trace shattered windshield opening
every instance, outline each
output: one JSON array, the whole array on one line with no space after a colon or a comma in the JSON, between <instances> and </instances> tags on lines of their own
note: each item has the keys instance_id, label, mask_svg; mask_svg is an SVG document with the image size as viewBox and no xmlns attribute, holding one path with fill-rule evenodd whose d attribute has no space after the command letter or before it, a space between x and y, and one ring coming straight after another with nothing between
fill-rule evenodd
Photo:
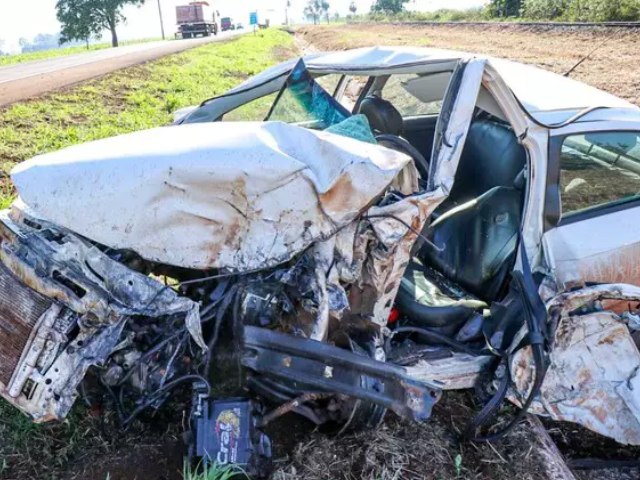
<instances>
[{"instance_id":1,"label":"shattered windshield opening","mask_svg":"<svg viewBox=\"0 0 640 480\"><path fill-rule=\"evenodd\" d=\"M350 112L339 103L313 79L303 60L300 60L293 69L288 77L265 120L300 124L305 127L322 130L339 123L351 116Z\"/></svg>"}]
</instances>

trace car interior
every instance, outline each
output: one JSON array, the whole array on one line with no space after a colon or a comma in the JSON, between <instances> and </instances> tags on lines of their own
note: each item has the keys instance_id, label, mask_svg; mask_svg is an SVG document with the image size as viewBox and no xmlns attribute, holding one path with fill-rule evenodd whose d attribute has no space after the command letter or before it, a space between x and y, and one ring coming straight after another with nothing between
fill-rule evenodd
<instances>
[{"instance_id":1,"label":"car interior","mask_svg":"<svg viewBox=\"0 0 640 480\"><path fill-rule=\"evenodd\" d=\"M481 107L477 107L461 156L453 187L448 197L438 208L422 233L430 242L418 240L397 296L396 305L408 325L429 329L462 341L472 341L480 338L484 310L506 294L516 255L526 187L526 153L509 124ZM354 112L365 115L372 129L384 145L405 151L413 157L419 173L423 176L433 145L437 114L404 116L389 99L384 98L385 89L378 78L356 104ZM438 75L436 88L425 88L425 82L412 81L402 82L402 87L413 96L425 95L416 99L426 102L443 99L449 76ZM395 144L388 141L391 136L399 139Z\"/></svg>"},{"instance_id":2,"label":"car interior","mask_svg":"<svg viewBox=\"0 0 640 480\"><path fill-rule=\"evenodd\" d=\"M515 262L527 180L526 171L527 155L494 98L481 87L451 192L433 214L414 249L396 300L396 307L405 325L430 330L459 341L481 340L483 320L493 303L502 300L508 291L510 275ZM311 75L302 61L295 67L276 98L266 119L292 122L308 128L323 129L354 114L364 114L378 143L410 155L422 180L427 180L440 109L453 74L452 70L413 74L362 76L337 74Z\"/></svg>"}]
</instances>

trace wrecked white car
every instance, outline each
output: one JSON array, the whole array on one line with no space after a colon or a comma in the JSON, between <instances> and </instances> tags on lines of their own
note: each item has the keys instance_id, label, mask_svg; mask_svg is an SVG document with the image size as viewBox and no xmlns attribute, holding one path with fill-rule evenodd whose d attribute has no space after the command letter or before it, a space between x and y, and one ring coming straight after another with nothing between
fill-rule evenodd
<instances>
[{"instance_id":1,"label":"wrecked white car","mask_svg":"<svg viewBox=\"0 0 640 480\"><path fill-rule=\"evenodd\" d=\"M259 428L290 410L318 424L331 423L343 429L378 426L387 410L424 421L443 390L472 388L482 382L494 395L465 432L468 438L495 438L516 423L524 411L575 422L627 444L640 444L640 390L638 338L640 327L640 230L633 220L640 207L640 109L620 99L567 78L520 64L450 51L388 47L314 55L273 67L230 91L180 115L176 125L88 143L37 157L16 167L11 175L20 197L0 218L0 394L38 422L62 418L70 411L85 376L95 378L108 391L125 425L147 408L159 408L177 386L193 386L194 454L225 463L258 464L270 448ZM506 428L479 433L506 397L522 408ZM222 394L217 384L239 377L236 390ZM224 362L218 354L226 348L238 362ZM250 115L255 122L233 122L234 117ZM224 400L226 394L248 398Z\"/></svg>"}]
</instances>

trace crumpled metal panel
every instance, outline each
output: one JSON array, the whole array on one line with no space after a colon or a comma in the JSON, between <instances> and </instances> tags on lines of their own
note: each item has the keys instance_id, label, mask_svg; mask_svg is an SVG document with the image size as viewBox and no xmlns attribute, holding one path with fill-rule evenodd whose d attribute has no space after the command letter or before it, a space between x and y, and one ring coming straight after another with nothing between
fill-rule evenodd
<instances>
[{"instance_id":1,"label":"crumpled metal panel","mask_svg":"<svg viewBox=\"0 0 640 480\"><path fill-rule=\"evenodd\" d=\"M283 263L315 241L324 240L359 216L411 160L400 152L338 135L311 130L279 122L216 122L153 129L87 143L40 156L18 165L12 172L12 179L22 199L36 215L109 247L132 250L148 260L194 269L225 268L235 271L263 269Z\"/></svg>"},{"instance_id":2,"label":"crumpled metal panel","mask_svg":"<svg viewBox=\"0 0 640 480\"><path fill-rule=\"evenodd\" d=\"M159 317L169 315L181 315L195 342L204 349L198 304L166 287L155 279L134 271L111 259L97 248L66 229L38 220L24 216L24 212L14 209L10 218L6 211L0 212L0 261L12 275L12 279L23 283L33 297L45 297L52 303L33 326L10 380L0 379L0 395L38 422L65 418L78 396L77 387L90 366L99 365L107 359L120 340L122 330L129 316ZM9 303L7 309L17 308Z\"/></svg>"},{"instance_id":3,"label":"crumpled metal panel","mask_svg":"<svg viewBox=\"0 0 640 480\"><path fill-rule=\"evenodd\" d=\"M571 313L584 306L599 307L604 299L612 299L637 302L640 297L640 287L619 284L590 287L557 296L548 303L551 318L555 318L557 322L552 350L549 355L550 364L539 397L532 406L532 412L547 415L556 420L572 421L624 444L640 445L640 380L637 375L640 370L640 354L624 317L608 310L594 311L585 314ZM515 354L511 367L517 392L511 398L517 403L526 396L534 377L533 364L528 347Z\"/></svg>"},{"instance_id":4,"label":"crumpled metal panel","mask_svg":"<svg viewBox=\"0 0 640 480\"><path fill-rule=\"evenodd\" d=\"M376 240L367 257L362 274L361 284L368 287L369 293L375 300L371 313L371 320L381 326L386 326L390 311L396 297L403 276L411 256L411 250L418 237L417 233L422 232L428 218L445 197L443 190L439 188L428 193L412 196L390 205L381 207L372 207L367 213L372 225Z\"/></svg>"}]
</instances>

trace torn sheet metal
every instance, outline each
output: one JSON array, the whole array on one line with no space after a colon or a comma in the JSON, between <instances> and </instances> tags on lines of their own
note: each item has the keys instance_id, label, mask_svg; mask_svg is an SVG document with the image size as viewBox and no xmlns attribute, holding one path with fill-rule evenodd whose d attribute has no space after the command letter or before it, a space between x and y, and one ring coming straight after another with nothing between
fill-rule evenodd
<instances>
[{"instance_id":1,"label":"torn sheet metal","mask_svg":"<svg viewBox=\"0 0 640 480\"><path fill-rule=\"evenodd\" d=\"M561 295L549 302L550 318L556 318L557 325L549 358L550 363L539 397L532 406L532 412L547 415L556 420L572 421L624 444L640 445L640 381L637 376L640 369L640 354L623 316L607 310L595 311L606 298L636 303L640 297L640 288L629 285L600 285ZM519 404L518 398L525 398L535 374L529 348L516 353L512 365L512 373L518 394L512 399ZM589 313L578 313L582 307L586 307Z\"/></svg>"},{"instance_id":2,"label":"torn sheet metal","mask_svg":"<svg viewBox=\"0 0 640 480\"><path fill-rule=\"evenodd\" d=\"M486 372L491 363L495 361L494 356L474 356L464 353L454 353L449 357L437 359L420 359L415 364L405 367L409 376L419 381L431 382L439 386L444 390L455 390L473 388L477 385L478 379L481 374Z\"/></svg>"},{"instance_id":3,"label":"torn sheet metal","mask_svg":"<svg viewBox=\"0 0 640 480\"><path fill-rule=\"evenodd\" d=\"M390 205L371 208L367 213L367 217L371 223L375 239L371 246L366 259L360 282L360 287L367 297L373 300L370 313L370 320L381 326L386 326L390 311L393 305L405 271L411 256L412 248L430 215L445 197L443 190L439 188L434 191L406 198Z\"/></svg>"},{"instance_id":4,"label":"torn sheet metal","mask_svg":"<svg viewBox=\"0 0 640 480\"><path fill-rule=\"evenodd\" d=\"M90 366L102 364L112 353L118 343L127 320L130 316L157 317L179 315L184 321L195 342L206 349L202 336L198 303L179 295L150 277L134 271L111 259L97 248L66 229L33 218L25 217L23 212L14 209L9 217L6 210L0 216L0 245L1 277L6 276L9 282L24 284L32 303L40 298L47 299L46 308L36 320L20 324L14 320L10 326L27 328L28 339L21 344L22 352L10 376L0 376L0 395L37 421L46 421L65 417L78 396L77 388ZM0 327L5 326L16 310L16 302L0 303ZM2 347L24 337L16 337L15 328L2 332Z\"/></svg>"},{"instance_id":5,"label":"torn sheet metal","mask_svg":"<svg viewBox=\"0 0 640 480\"><path fill-rule=\"evenodd\" d=\"M225 268L235 271L263 269L282 263L314 242L326 238L355 219L391 182L410 160L406 155L383 147L328 133L315 131L283 123L216 122L212 123L158 128L83 144L40 156L19 165L12 171L12 179L23 201L38 216L112 248L133 250L148 260L194 269Z\"/></svg>"}]
</instances>

